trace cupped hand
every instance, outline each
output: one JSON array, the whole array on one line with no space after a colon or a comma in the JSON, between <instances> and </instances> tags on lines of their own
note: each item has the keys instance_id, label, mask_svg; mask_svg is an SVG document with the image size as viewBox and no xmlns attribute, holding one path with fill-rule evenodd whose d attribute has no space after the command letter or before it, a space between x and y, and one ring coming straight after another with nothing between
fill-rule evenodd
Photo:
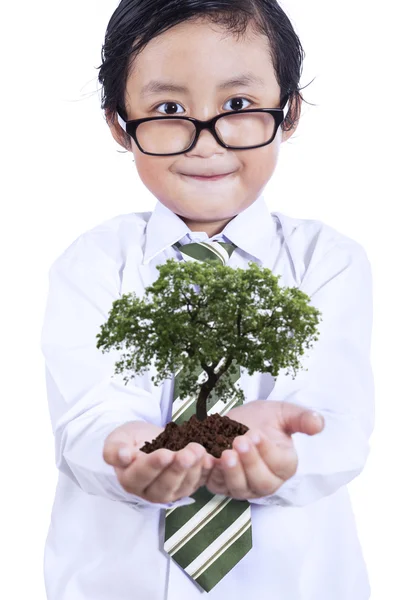
<instances>
[{"instance_id":1,"label":"cupped hand","mask_svg":"<svg viewBox=\"0 0 400 600\"><path fill-rule=\"evenodd\" d=\"M257 498L267 496L276 492L282 484L296 473L298 465L298 457L291 436L295 431L313 435L323 431L325 421L319 419L313 411L292 403L259 400L251 402L231 410L228 414L230 418L243 423L250 428L246 434L235 438L232 445L232 450L225 450L219 459L215 460L214 465L206 484L211 493L225 495L240 500Z\"/></svg>"},{"instance_id":2,"label":"cupped hand","mask_svg":"<svg viewBox=\"0 0 400 600\"><path fill-rule=\"evenodd\" d=\"M148 454L139 450L145 441L150 441L159 435L163 429L147 423L133 422L122 425L112 432L105 441L103 455L104 460L114 468L121 486L129 493L133 494L153 503L169 503L191 495L206 482L213 466L213 457L207 454L205 448L199 444L192 442L181 450L175 452L165 449L160 449ZM123 446L130 455L124 463L118 453Z\"/></svg>"}]
</instances>

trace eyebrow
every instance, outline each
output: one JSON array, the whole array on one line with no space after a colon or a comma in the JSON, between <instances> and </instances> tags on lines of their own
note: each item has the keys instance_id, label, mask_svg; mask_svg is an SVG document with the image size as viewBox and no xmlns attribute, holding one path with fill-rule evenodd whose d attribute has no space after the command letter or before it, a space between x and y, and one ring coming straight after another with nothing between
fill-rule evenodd
<instances>
[{"instance_id":1,"label":"eyebrow","mask_svg":"<svg viewBox=\"0 0 400 600\"><path fill-rule=\"evenodd\" d=\"M153 80L146 84L143 88L140 95L143 97L164 92L175 92L188 93L189 91L187 87L178 85L167 81L161 81ZM265 84L263 79L251 73L245 73L218 84L218 89L222 90L240 86L245 87L252 85L257 85L261 86Z\"/></svg>"}]
</instances>

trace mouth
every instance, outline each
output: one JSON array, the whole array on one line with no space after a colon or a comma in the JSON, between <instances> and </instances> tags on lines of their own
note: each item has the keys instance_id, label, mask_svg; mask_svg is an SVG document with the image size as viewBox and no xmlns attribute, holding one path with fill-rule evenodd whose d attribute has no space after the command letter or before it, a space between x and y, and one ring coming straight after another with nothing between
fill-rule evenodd
<instances>
[{"instance_id":1,"label":"mouth","mask_svg":"<svg viewBox=\"0 0 400 600\"><path fill-rule=\"evenodd\" d=\"M190 179L207 182L216 181L224 179L234 174L234 172L230 172L232 173L220 174L222 175L206 176L192 175L180 174L185 178Z\"/></svg>"}]
</instances>

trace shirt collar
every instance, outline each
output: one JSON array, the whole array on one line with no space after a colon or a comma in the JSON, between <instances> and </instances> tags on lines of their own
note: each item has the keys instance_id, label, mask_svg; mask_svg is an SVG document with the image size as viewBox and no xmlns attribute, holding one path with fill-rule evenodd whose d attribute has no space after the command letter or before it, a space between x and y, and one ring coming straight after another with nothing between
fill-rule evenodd
<instances>
[{"instance_id":1,"label":"shirt collar","mask_svg":"<svg viewBox=\"0 0 400 600\"><path fill-rule=\"evenodd\" d=\"M235 244L241 250L262 262L266 262L275 230L274 221L265 201L262 193L253 204L240 213L226 225L223 231L210 239L216 239L223 236ZM182 219L159 201L158 201L149 219L146 230L143 264L148 264L154 257L186 236L190 239L196 238L196 232L192 232Z\"/></svg>"}]
</instances>

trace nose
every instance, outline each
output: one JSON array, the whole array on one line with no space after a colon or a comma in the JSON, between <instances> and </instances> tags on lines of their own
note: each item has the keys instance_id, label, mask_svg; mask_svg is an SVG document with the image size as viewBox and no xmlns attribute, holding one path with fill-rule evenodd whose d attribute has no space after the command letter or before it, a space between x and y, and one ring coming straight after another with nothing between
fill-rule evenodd
<instances>
[{"instance_id":1,"label":"nose","mask_svg":"<svg viewBox=\"0 0 400 600\"><path fill-rule=\"evenodd\" d=\"M200 132L197 142L194 147L186 153L190 156L195 155L206 157L217 153L222 153L226 150L218 143L211 131L204 129Z\"/></svg>"}]
</instances>

